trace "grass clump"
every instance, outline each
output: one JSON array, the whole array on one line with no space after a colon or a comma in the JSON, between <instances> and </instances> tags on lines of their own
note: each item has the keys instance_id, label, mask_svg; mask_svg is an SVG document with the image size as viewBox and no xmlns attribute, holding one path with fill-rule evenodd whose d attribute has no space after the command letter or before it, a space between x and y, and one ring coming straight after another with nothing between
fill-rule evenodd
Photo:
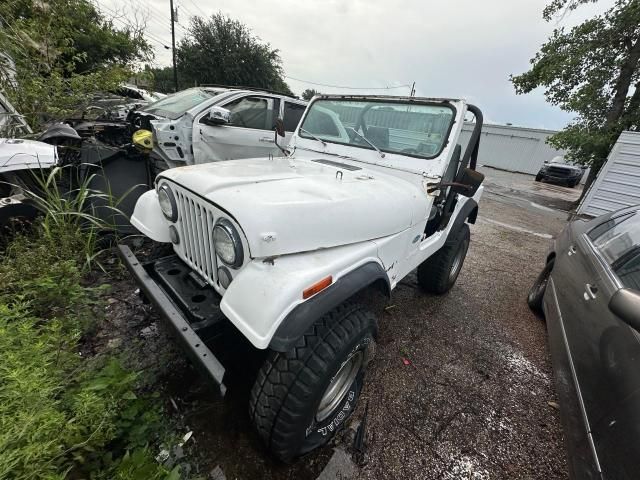
<instances>
[{"instance_id":1,"label":"grass clump","mask_svg":"<svg viewBox=\"0 0 640 480\"><path fill-rule=\"evenodd\" d=\"M87 248L87 229L76 223L54 221L45 219L36 225L33 232L16 236L0 255L0 396L0 479L28 480L96 479L145 480L179 478L178 470L169 471L154 460L149 443L158 442L165 433L158 401L153 398L141 398L135 389L139 374L124 369L118 359L104 354L88 358L80 354L84 335L96 326L104 309L100 298L104 287L90 286L86 278L86 261L93 254Z\"/></svg>"}]
</instances>

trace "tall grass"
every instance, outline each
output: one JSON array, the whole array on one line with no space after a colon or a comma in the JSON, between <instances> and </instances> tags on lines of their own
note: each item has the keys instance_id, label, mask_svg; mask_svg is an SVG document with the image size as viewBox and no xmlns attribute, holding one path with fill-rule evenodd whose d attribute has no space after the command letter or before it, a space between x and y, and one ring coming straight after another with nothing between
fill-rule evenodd
<instances>
[{"instance_id":1,"label":"tall grass","mask_svg":"<svg viewBox=\"0 0 640 480\"><path fill-rule=\"evenodd\" d=\"M35 206L43 213L42 232L45 238L57 242L71 241L68 251L81 256L84 269L90 269L96 262L97 257L103 253L97 249L99 234L109 232L117 232L116 224L96 215L95 204L99 202L112 213L112 219L117 215L126 216L119 208L120 203L138 186L133 186L119 198L114 198L110 191L102 192L89 188L97 173L76 176L78 170L76 166L54 167L45 175L35 174L35 191L25 192ZM74 187L66 190L59 185L69 183ZM71 182L62 182L63 178L71 178Z\"/></svg>"},{"instance_id":2,"label":"tall grass","mask_svg":"<svg viewBox=\"0 0 640 480\"><path fill-rule=\"evenodd\" d=\"M177 470L170 471L155 461L151 449L165 433L160 405L153 398L141 398L136 390L139 374L124 369L118 358L106 353L88 358L80 354L88 335L102 320L104 286L91 286L86 277L87 271L95 265L97 231L109 227L91 213L90 200L100 192L90 191L90 176L70 192L61 191L57 181L62 170L56 169L40 179L39 192L30 196L44 213L29 232L16 235L0 255L0 405L0 479L33 480L89 479L154 480L180 478Z\"/></svg>"}]
</instances>

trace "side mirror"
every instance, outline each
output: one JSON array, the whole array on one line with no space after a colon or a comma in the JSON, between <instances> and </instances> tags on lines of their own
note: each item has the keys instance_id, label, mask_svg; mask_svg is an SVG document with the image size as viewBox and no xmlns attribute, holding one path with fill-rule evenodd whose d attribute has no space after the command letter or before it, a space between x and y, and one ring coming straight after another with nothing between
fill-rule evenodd
<instances>
[{"instance_id":1,"label":"side mirror","mask_svg":"<svg viewBox=\"0 0 640 480\"><path fill-rule=\"evenodd\" d=\"M640 292L632 289L624 288L615 292L609 302L609 307L610 311L624 322L636 330L640 332Z\"/></svg>"},{"instance_id":2,"label":"side mirror","mask_svg":"<svg viewBox=\"0 0 640 480\"><path fill-rule=\"evenodd\" d=\"M476 171L470 168L465 168L457 178L452 186L452 191L467 197L473 197L482 183L485 177L482 173Z\"/></svg>"},{"instance_id":3,"label":"side mirror","mask_svg":"<svg viewBox=\"0 0 640 480\"><path fill-rule=\"evenodd\" d=\"M208 123L215 125L225 125L230 123L231 119L231 112L227 109L217 106L212 106L209 111L208 118Z\"/></svg>"},{"instance_id":4,"label":"side mirror","mask_svg":"<svg viewBox=\"0 0 640 480\"><path fill-rule=\"evenodd\" d=\"M278 135L282 137L286 136L285 135L284 123L282 119L278 117L275 121L274 125L274 129L277 134Z\"/></svg>"}]
</instances>

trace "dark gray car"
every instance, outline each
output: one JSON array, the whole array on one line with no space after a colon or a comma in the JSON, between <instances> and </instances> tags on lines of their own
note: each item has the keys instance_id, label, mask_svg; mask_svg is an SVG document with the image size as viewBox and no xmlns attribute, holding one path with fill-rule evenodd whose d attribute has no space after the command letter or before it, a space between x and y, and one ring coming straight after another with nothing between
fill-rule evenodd
<instances>
[{"instance_id":1,"label":"dark gray car","mask_svg":"<svg viewBox=\"0 0 640 480\"><path fill-rule=\"evenodd\" d=\"M528 304L546 317L549 340L572 478L640 479L640 205L605 215L590 221L578 220L571 222L553 243L544 269L529 292Z\"/></svg>"},{"instance_id":2,"label":"dark gray car","mask_svg":"<svg viewBox=\"0 0 640 480\"><path fill-rule=\"evenodd\" d=\"M545 181L558 184L565 185L572 188L579 184L585 171L583 167L577 166L555 161L545 162L535 177L535 181Z\"/></svg>"}]
</instances>

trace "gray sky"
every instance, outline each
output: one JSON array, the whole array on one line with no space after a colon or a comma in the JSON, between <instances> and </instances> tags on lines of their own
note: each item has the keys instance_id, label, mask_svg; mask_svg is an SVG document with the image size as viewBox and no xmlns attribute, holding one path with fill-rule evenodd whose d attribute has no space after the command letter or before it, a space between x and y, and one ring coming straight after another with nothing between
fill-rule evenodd
<instances>
[{"instance_id":1,"label":"gray sky","mask_svg":"<svg viewBox=\"0 0 640 480\"><path fill-rule=\"evenodd\" d=\"M482 108L487 121L560 130L572 117L546 103L541 91L517 97L507 77L527 70L530 59L556 26L569 27L610 7L614 0L601 0L598 4L585 6L567 15L559 22L544 23L540 15L548 0L246 0L174 0L179 12L178 39L182 37L192 15L207 15L220 11L246 24L262 40L279 49L286 76L324 84L358 87L384 87L416 83L417 96L464 97ZM156 64L169 66L172 54L160 45L158 39L170 46L169 0L140 0L134 3L148 16L148 33L156 40L150 40L156 51ZM299 94L306 88L315 88L324 93L343 93L344 89L317 86L286 78L292 90ZM128 9L129 0L97 0L97 4L111 8ZM408 95L410 87L385 90L358 89L357 93L382 93Z\"/></svg>"}]
</instances>

